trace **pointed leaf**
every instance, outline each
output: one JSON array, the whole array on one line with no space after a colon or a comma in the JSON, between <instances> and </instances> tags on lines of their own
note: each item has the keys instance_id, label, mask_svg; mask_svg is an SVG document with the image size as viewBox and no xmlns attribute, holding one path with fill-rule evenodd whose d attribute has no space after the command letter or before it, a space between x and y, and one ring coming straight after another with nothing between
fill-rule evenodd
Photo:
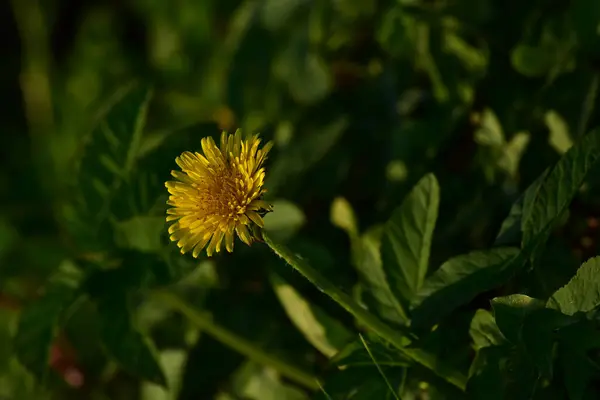
<instances>
[{"instance_id":1,"label":"pointed leaf","mask_svg":"<svg viewBox=\"0 0 600 400\"><path fill-rule=\"evenodd\" d=\"M597 164L600 154L600 130L595 130L585 136L576 144L570 148L550 171L532 200L531 207L524 209L523 220L523 247L531 247L535 248L546 240L547 236L559 218L567 208L583 183L587 175Z\"/></svg>"},{"instance_id":2,"label":"pointed leaf","mask_svg":"<svg viewBox=\"0 0 600 400\"><path fill-rule=\"evenodd\" d=\"M369 306L379 315L386 320L398 324L406 324L408 317L405 309L391 289L387 274L383 267L380 252L382 229L376 228L365 233L361 239L359 249L357 253L357 267L360 279L367 289L366 295L371 299Z\"/></svg>"},{"instance_id":3,"label":"pointed leaf","mask_svg":"<svg viewBox=\"0 0 600 400\"><path fill-rule=\"evenodd\" d=\"M489 250L473 252L453 258L444 263L435 273L428 278L419 293L414 303L412 324L419 327L431 326L461 305L467 303L478 294L490 290L500 283L510 271L513 263L519 252L517 248L497 248Z\"/></svg>"},{"instance_id":4,"label":"pointed leaf","mask_svg":"<svg viewBox=\"0 0 600 400\"><path fill-rule=\"evenodd\" d=\"M345 328L343 324L334 319L318 307L312 304L302 297L292 286L288 284L277 274L272 274L271 279L275 292L283 306L288 316L309 342L324 355L327 357L332 357L354 338L353 334Z\"/></svg>"},{"instance_id":5,"label":"pointed leaf","mask_svg":"<svg viewBox=\"0 0 600 400\"><path fill-rule=\"evenodd\" d=\"M75 203L66 206L63 215L74 236L79 240L81 245L92 249L101 248L110 240L105 232L107 228L107 220L112 210L124 215L127 210L131 213L130 204L125 207L120 204L116 206L123 183L130 179L137 159L151 93L149 89L140 85L131 85L120 91L104 116L98 121L89 138L79 169L75 188L79 195Z\"/></svg>"},{"instance_id":6,"label":"pointed leaf","mask_svg":"<svg viewBox=\"0 0 600 400\"><path fill-rule=\"evenodd\" d=\"M410 301L421 287L427 273L431 243L439 206L439 186L434 174L428 174L419 181L398 209L395 210L391 218L386 224L382 244L382 256L384 269L391 280L390 285L406 301Z\"/></svg>"},{"instance_id":7,"label":"pointed leaf","mask_svg":"<svg viewBox=\"0 0 600 400\"><path fill-rule=\"evenodd\" d=\"M547 307L555 309L567 315L573 315L578 312L587 312L592 310L600 305L600 257L594 257L583 264L578 270L575 276L564 286L555 292L547 302Z\"/></svg>"}]
</instances>

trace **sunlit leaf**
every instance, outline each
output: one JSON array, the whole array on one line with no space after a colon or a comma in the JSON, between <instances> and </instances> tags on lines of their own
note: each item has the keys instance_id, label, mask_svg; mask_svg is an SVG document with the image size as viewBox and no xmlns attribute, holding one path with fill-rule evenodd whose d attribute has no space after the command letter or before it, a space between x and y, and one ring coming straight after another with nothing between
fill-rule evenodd
<instances>
[{"instance_id":1,"label":"sunlit leaf","mask_svg":"<svg viewBox=\"0 0 600 400\"><path fill-rule=\"evenodd\" d=\"M310 303L297 292L293 287L288 284L278 275L272 274L271 279L274 289L288 316L309 342L324 355L328 357L332 357L355 336L350 332L341 323L334 319L317 306Z\"/></svg>"},{"instance_id":2,"label":"sunlit leaf","mask_svg":"<svg viewBox=\"0 0 600 400\"><path fill-rule=\"evenodd\" d=\"M553 294L548 301L547 306L557 310L567 315L573 315L579 312L587 312L592 310L600 305L600 257L594 257L581 265L576 274L568 283Z\"/></svg>"},{"instance_id":3,"label":"sunlit leaf","mask_svg":"<svg viewBox=\"0 0 600 400\"><path fill-rule=\"evenodd\" d=\"M472 320L469 332L474 344L476 350L479 350L485 347L499 345L505 342L504 336L496 324L493 314L486 310L478 309Z\"/></svg>"},{"instance_id":4,"label":"sunlit leaf","mask_svg":"<svg viewBox=\"0 0 600 400\"><path fill-rule=\"evenodd\" d=\"M389 279L389 284L405 301L409 302L421 288L428 270L431 242L438 212L439 200L439 186L434 175L428 174L419 181L402 203L394 212L392 216L385 226L381 250L384 270Z\"/></svg>"}]
</instances>

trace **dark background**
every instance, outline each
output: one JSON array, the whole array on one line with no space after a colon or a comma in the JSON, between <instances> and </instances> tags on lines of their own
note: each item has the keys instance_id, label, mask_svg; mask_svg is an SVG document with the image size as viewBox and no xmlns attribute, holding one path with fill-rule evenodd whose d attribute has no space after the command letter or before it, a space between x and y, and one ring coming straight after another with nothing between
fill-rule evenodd
<instances>
[{"instance_id":1,"label":"dark background","mask_svg":"<svg viewBox=\"0 0 600 400\"><path fill-rule=\"evenodd\" d=\"M20 309L36 299L51 275L68 259L83 265L96 255L128 248L123 242L145 231L162 235L159 243L141 244L156 254L170 248L164 232L165 182L175 165L174 158L184 150L198 151L201 137L239 128L276 142L267 165L268 198L279 208L268 224L273 233L342 287L351 288L356 281L347 235L330 221L331 203L342 196L354 207L361 232L386 220L415 183L427 172L434 172L441 186L441 202L430 261L433 270L449 257L490 246L511 206L523 190L600 119L596 101L600 68L600 3L594 0L552 1L488 0L337 0L195 1L191 0L63 1L14 0L0 3L0 30L3 41L0 75L2 145L0 151L0 382L9 399L74 398L107 399L305 399L303 394L277 378L267 379L259 366L239 379L245 358L209 336L199 334L183 318L167 315L150 303L136 298L135 314L160 349L176 351L183 362L180 388L166 397L151 397L135 375L123 372L107 359L94 336L95 317L85 307L74 313L53 344L60 356L50 364L53 378L43 396L17 364L10 343ZM189 256L181 256L182 271L170 275L160 283L180 282L195 305L211 312L216 321L321 377L327 375L327 361L303 337L287 317L268 281L268 271L277 270L308 298L351 327L353 320L259 244L247 248L237 241L235 254L220 255L196 268ZM131 193L140 202L133 212L117 204L113 222L137 221L106 233L103 239L79 244L80 234L66 225L61 209L77 195L80 158L98 151L86 138L114 91L133 80L154 87ZM562 261L541 276L526 275L513 285L533 296L548 297L581 262L597 253L598 195L593 188L574 200L568 221L552 237L545 258ZM86 377L83 386L67 384L61 379L71 367ZM141 266L148 253L129 248L132 263ZM487 306L489 294L469 304L468 311ZM95 290L113 291L116 281L97 282ZM252 378L263 385L259 395L248 392ZM445 398L442 389L429 393L430 398ZM148 181L145 191L135 185Z\"/></svg>"}]
</instances>

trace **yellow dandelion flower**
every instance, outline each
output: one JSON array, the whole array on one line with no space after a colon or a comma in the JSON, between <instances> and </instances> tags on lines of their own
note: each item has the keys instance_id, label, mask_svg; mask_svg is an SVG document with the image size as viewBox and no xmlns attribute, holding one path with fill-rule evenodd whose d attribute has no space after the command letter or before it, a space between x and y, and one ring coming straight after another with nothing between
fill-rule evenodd
<instances>
[{"instance_id":1,"label":"yellow dandelion flower","mask_svg":"<svg viewBox=\"0 0 600 400\"><path fill-rule=\"evenodd\" d=\"M172 176L177 180L165 182L170 195L167 203L173 207L167 210L167 221L176 221L169 228L170 239L177 242L182 254L191 251L196 258L205 247L208 256L220 251L223 240L227 251L232 252L234 245L234 231L244 243L250 245L256 237L252 232L256 227L263 228L262 214L271 210L271 206L260 198L267 191L263 188L265 171L262 166L272 145L271 141L259 150L260 141L259 136L255 135L247 140L242 140L241 133L238 129L233 135L222 132L219 149L211 137L203 138L201 144L203 154L184 151L175 161L182 171L171 171Z\"/></svg>"}]
</instances>

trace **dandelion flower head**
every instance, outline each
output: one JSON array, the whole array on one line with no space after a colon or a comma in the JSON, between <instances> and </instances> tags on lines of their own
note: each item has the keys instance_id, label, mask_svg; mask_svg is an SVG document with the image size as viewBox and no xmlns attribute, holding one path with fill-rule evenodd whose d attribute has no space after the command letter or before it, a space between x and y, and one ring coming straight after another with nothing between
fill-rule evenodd
<instances>
[{"instance_id":1,"label":"dandelion flower head","mask_svg":"<svg viewBox=\"0 0 600 400\"><path fill-rule=\"evenodd\" d=\"M234 134L222 133L219 148L211 137L206 137L201 140L202 153L183 152L175 161L182 171L171 171L172 176L177 180L165 182L170 195L167 203L172 207L167 210L167 222L175 221L169 228L170 239L176 242L182 253L192 252L193 257L197 257L205 247L208 256L220 251L223 241L227 251L232 252L234 245L234 232L245 244L250 245L256 237L254 229L263 227L262 213L271 211L271 206L260 198L267 191L263 188L265 173L263 164L272 145L272 141L259 149L261 141L257 134L246 140L242 139L241 133L238 129Z\"/></svg>"}]
</instances>

